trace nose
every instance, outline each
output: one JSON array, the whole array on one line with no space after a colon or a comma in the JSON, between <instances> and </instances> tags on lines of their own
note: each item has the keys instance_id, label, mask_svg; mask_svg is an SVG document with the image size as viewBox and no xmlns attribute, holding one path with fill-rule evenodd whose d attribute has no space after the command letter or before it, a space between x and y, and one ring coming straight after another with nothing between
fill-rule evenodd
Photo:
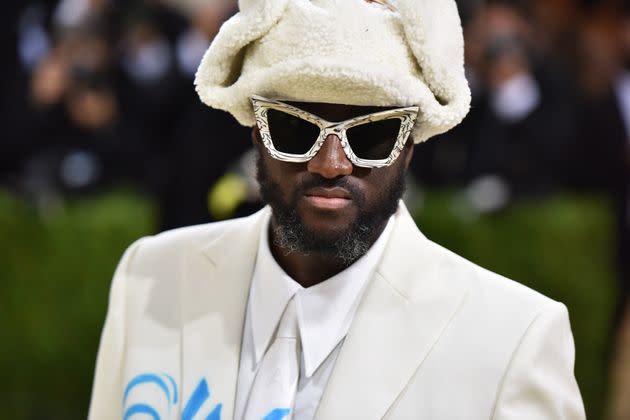
<instances>
[{"instance_id":1,"label":"nose","mask_svg":"<svg viewBox=\"0 0 630 420\"><path fill-rule=\"evenodd\" d=\"M316 173L327 179L333 179L342 176L350 175L353 170L353 164L348 159L342 147L340 138L334 134L329 134L323 145L316 155L308 162L307 167L308 171L312 173Z\"/></svg>"}]
</instances>

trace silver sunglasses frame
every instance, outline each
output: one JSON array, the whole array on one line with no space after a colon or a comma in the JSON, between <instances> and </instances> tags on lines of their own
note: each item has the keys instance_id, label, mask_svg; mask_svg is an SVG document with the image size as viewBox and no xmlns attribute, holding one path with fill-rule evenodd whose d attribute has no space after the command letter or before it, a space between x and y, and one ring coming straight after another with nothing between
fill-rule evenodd
<instances>
[{"instance_id":1,"label":"silver sunglasses frame","mask_svg":"<svg viewBox=\"0 0 630 420\"><path fill-rule=\"evenodd\" d=\"M367 168L377 168L389 166L395 161L404 148L406 142L413 129L419 110L417 106L398 108L373 113L338 122L331 122L296 107L277 100L269 99L255 95L250 98L252 103L256 121L263 143L273 158L282 161L296 163L301 163L309 161L316 155L323 145L327 137L331 134L338 136L342 147L347 157L354 165ZM350 146L346 133L347 129L360 125L393 118L401 119L401 127L396 141L388 158L378 160L364 159L357 157ZM270 132L267 116L269 109L281 111L307 121L319 127L320 133L310 150L303 154L292 154L279 151L275 149Z\"/></svg>"}]
</instances>

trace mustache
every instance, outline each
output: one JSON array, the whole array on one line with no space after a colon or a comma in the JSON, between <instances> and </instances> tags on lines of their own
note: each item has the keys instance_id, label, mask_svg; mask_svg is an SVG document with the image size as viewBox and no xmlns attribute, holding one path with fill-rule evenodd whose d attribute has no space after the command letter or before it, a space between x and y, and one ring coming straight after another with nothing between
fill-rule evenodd
<instances>
[{"instance_id":1,"label":"mustache","mask_svg":"<svg viewBox=\"0 0 630 420\"><path fill-rule=\"evenodd\" d=\"M308 191L314 188L332 188L336 187L344 189L347 191L353 200L361 202L364 198L363 192L346 177L342 177L333 179L329 179L315 174L311 174L307 178L303 180L296 186L295 195L296 198L303 195Z\"/></svg>"}]
</instances>

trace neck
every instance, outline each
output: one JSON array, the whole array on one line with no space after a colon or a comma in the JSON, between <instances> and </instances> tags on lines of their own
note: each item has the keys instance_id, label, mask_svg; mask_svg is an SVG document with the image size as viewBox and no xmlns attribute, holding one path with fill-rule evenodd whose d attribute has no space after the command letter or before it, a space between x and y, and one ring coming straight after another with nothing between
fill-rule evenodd
<instances>
[{"instance_id":1,"label":"neck","mask_svg":"<svg viewBox=\"0 0 630 420\"><path fill-rule=\"evenodd\" d=\"M288 275L303 287L307 288L321 283L348 268L355 261L348 261L330 254L322 253L311 253L291 252L285 248L277 245L273 239L275 234L273 227L275 223L272 217L269 235L270 241L269 245L273 256L278 263ZM387 220L379 228L374 230L374 234L370 241L370 248L380 236L387 225Z\"/></svg>"}]
</instances>

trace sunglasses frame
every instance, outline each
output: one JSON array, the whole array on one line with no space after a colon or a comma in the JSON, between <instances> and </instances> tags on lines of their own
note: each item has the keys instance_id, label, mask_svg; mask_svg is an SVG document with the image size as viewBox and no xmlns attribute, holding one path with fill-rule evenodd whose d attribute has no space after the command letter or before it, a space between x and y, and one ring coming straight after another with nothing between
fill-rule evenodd
<instances>
[{"instance_id":1,"label":"sunglasses frame","mask_svg":"<svg viewBox=\"0 0 630 420\"><path fill-rule=\"evenodd\" d=\"M263 143L273 158L282 161L296 163L308 162L318 153L329 135L334 134L340 139L342 147L347 157L354 165L367 168L378 168L391 165L401 153L413 129L419 110L417 106L397 108L364 115L339 122L330 122L304 110L277 100L269 99L255 95L250 98L252 103L256 121ZM387 158L377 160L360 158L356 156L351 147L346 134L348 129L356 126L388 119L401 119L401 125L398 136L390 154ZM275 147L272 140L267 115L270 109L278 110L309 122L319 127L320 132L312 147L305 154L294 154L278 151Z\"/></svg>"}]
</instances>

